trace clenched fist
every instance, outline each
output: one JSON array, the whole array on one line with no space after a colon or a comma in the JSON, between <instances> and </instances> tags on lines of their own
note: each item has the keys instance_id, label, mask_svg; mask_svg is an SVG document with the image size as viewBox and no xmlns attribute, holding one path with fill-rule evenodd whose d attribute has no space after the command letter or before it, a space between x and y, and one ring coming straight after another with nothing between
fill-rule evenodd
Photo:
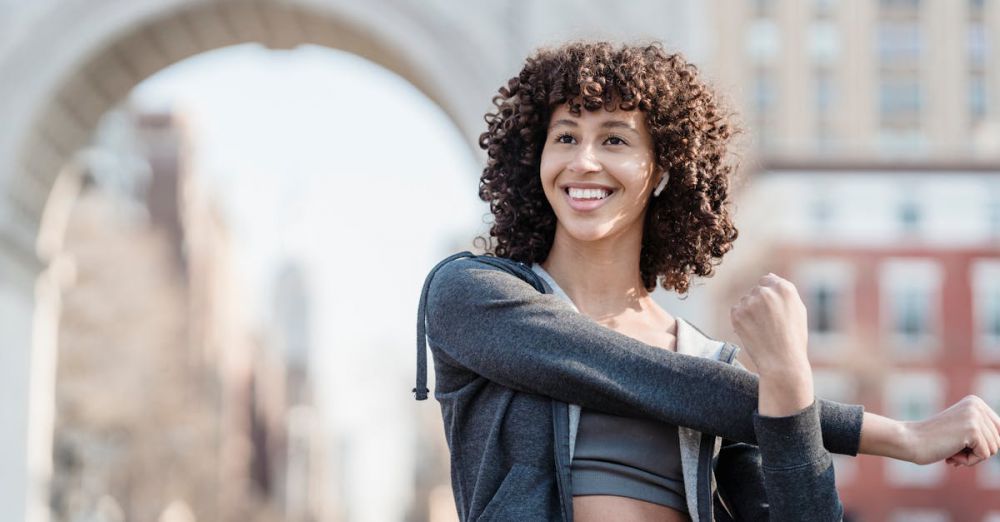
<instances>
[{"instance_id":1,"label":"clenched fist","mask_svg":"<svg viewBox=\"0 0 1000 522\"><path fill-rule=\"evenodd\" d=\"M730 313L733 328L742 341L744 348L761 373L799 367L804 363L808 365L807 352L808 330L806 310L793 283L773 274L769 274L762 277L754 288L732 307Z\"/></svg>"},{"instance_id":2,"label":"clenched fist","mask_svg":"<svg viewBox=\"0 0 1000 522\"><path fill-rule=\"evenodd\" d=\"M758 410L764 416L783 416L793 414L813 403L812 374L807 355L807 344L808 330L806 310L794 286L788 281L773 274L768 274L760 279L757 285L731 309L731 322L746 351L752 359L760 374Z\"/></svg>"}]
</instances>

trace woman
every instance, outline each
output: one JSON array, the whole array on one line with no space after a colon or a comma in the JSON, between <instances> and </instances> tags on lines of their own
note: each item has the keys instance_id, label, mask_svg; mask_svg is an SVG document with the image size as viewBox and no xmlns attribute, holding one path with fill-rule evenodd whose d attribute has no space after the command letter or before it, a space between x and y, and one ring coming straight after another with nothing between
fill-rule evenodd
<instances>
[{"instance_id":1,"label":"woman","mask_svg":"<svg viewBox=\"0 0 1000 522\"><path fill-rule=\"evenodd\" d=\"M727 147L734 128L692 66L656 45L617 47L605 42L577 42L535 53L499 93L480 143L490 156L480 184L480 197L489 202L496 221L490 233L499 242L487 256L458 253L438 263L425 281L418 318L418 399L426 398L424 341L431 346L452 465L452 484L461 520L589 520L840 519L842 509L835 490L828 451L853 455L860 451L925 463L950 458L953 463L971 465L994 454L1000 444L1000 419L979 400L971 397L922 423L900 423L862 411L862 407L812 399L811 371L805 356L805 312L792 285L770 274L732 312L733 325L762 375L759 379L734 362L736 347L707 338L691 325L659 308L649 295L659 281L665 288L686 293L692 276L708 276L737 236L729 215Z\"/></svg>"}]
</instances>

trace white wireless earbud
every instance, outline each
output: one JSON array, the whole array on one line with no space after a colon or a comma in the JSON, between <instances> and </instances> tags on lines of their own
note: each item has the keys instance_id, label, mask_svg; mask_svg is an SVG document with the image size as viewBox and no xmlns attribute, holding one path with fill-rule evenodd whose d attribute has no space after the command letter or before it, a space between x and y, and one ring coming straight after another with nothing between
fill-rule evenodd
<instances>
[{"instance_id":1,"label":"white wireless earbud","mask_svg":"<svg viewBox=\"0 0 1000 522\"><path fill-rule=\"evenodd\" d=\"M664 172L660 182L654 191L653 194L654 197L658 197L665 187L669 179L669 172Z\"/></svg>"}]
</instances>

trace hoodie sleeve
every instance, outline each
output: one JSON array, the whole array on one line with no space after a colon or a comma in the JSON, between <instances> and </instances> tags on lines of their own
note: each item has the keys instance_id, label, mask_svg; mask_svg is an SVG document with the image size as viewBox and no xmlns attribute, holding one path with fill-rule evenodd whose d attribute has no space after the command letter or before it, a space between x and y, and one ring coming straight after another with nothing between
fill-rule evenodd
<instances>
[{"instance_id":1,"label":"hoodie sleeve","mask_svg":"<svg viewBox=\"0 0 1000 522\"><path fill-rule=\"evenodd\" d=\"M509 269L472 258L460 258L435 267L424 287L426 303L426 339L437 359L507 387L614 414L652 418L745 443L756 444L753 416L757 405L757 376L720 361L691 356L651 346L605 327L580 314L556 296L543 293ZM823 442L831 452L856 455L859 445L863 407L821 400L819 406ZM418 327L418 350L423 343L423 314ZM427 392L418 381L418 399Z\"/></svg>"},{"instance_id":2,"label":"hoodie sleeve","mask_svg":"<svg viewBox=\"0 0 1000 522\"><path fill-rule=\"evenodd\" d=\"M764 486L768 503L768 521L840 521L843 517L843 508L836 489L834 468L830 454L824 447L820 429L819 403L815 400L811 405L793 415L778 417L767 417L754 412L754 424L760 447Z\"/></svg>"}]
</instances>

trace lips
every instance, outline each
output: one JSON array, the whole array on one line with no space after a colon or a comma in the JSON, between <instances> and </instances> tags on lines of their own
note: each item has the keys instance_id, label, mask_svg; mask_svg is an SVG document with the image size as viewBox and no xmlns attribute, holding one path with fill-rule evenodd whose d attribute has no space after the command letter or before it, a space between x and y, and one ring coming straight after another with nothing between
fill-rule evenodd
<instances>
[{"instance_id":1,"label":"lips","mask_svg":"<svg viewBox=\"0 0 1000 522\"><path fill-rule=\"evenodd\" d=\"M615 189L611 187L594 183L584 182L572 182L574 183L569 183L560 187L564 191L569 188L592 189L602 189L611 192Z\"/></svg>"}]
</instances>

